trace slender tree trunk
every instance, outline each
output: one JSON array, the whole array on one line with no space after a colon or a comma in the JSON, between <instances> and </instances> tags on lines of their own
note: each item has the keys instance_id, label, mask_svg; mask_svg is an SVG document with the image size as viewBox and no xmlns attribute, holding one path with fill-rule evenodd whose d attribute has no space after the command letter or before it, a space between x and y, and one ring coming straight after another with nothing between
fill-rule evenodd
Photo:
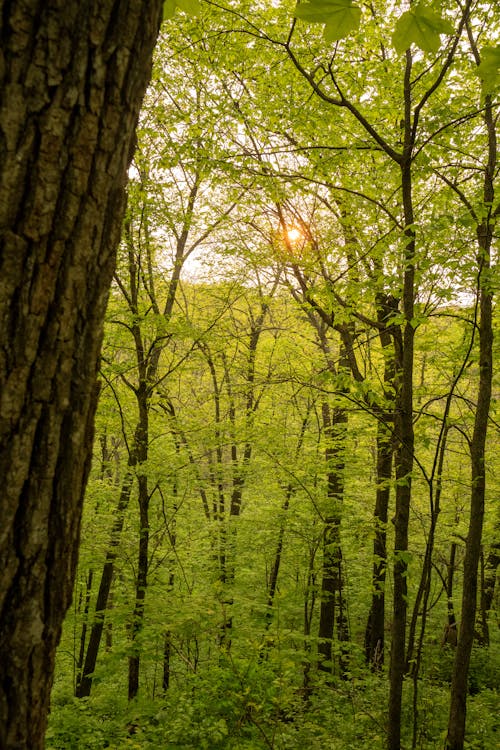
<instances>
[{"instance_id":1,"label":"slender tree trunk","mask_svg":"<svg viewBox=\"0 0 500 750\"><path fill-rule=\"evenodd\" d=\"M95 605L95 611L81 676L75 694L79 698L90 696L92 682L103 632L106 611L114 573L114 565L132 489L133 483L133 474L129 471L125 477L121 490L120 499L115 514L115 519L103 567Z\"/></svg>"},{"instance_id":2,"label":"slender tree trunk","mask_svg":"<svg viewBox=\"0 0 500 750\"><path fill-rule=\"evenodd\" d=\"M456 566L456 562L455 564L457 546L456 542L452 542L450 548L450 554L447 566L446 588L447 600L447 609L448 625L451 626L456 627L456 621L453 595L454 581L454 577Z\"/></svg>"},{"instance_id":3,"label":"slender tree trunk","mask_svg":"<svg viewBox=\"0 0 500 750\"><path fill-rule=\"evenodd\" d=\"M139 545L134 609L132 617L131 630L131 653L129 657L128 697L130 701L137 696L139 689L140 667L140 648L138 641L143 625L146 594L148 583L149 543L149 499L147 477L142 474L138 477L139 515L140 526L139 531Z\"/></svg>"},{"instance_id":4,"label":"slender tree trunk","mask_svg":"<svg viewBox=\"0 0 500 750\"><path fill-rule=\"evenodd\" d=\"M309 554L306 585L304 593L304 651L305 657L303 661L303 681L302 688L305 702L309 700L312 692L311 675L311 643L310 638L313 614L315 609L317 583L316 585L315 560L318 546L314 545L310 548Z\"/></svg>"},{"instance_id":5,"label":"slender tree trunk","mask_svg":"<svg viewBox=\"0 0 500 750\"><path fill-rule=\"evenodd\" d=\"M384 663L385 639L385 589L387 565L387 527L394 446L394 438L392 432L394 419L393 406L395 386L395 360L392 317L398 310L398 300L391 295L377 293L376 298L377 321L382 326L379 330L379 338L384 355L384 397L386 403L382 412L378 415L376 443L377 447L376 472L376 498L374 514L375 532L373 547L372 600L365 635L365 658L374 671L380 669Z\"/></svg>"},{"instance_id":6,"label":"slender tree trunk","mask_svg":"<svg viewBox=\"0 0 500 750\"><path fill-rule=\"evenodd\" d=\"M319 669L331 672L333 668L333 640L336 623L339 642L346 642L348 638L342 565L342 554L340 534L341 518L341 510L344 488L343 474L345 461L344 454L344 444L347 416L345 410L340 408L331 409L327 402L322 403L323 428L327 445L325 451L327 466L327 496L329 512L324 521L322 577L318 639ZM341 650L339 658L340 673L344 675L347 668L345 653Z\"/></svg>"},{"instance_id":7,"label":"slender tree trunk","mask_svg":"<svg viewBox=\"0 0 500 750\"><path fill-rule=\"evenodd\" d=\"M337 603L336 599L339 589L340 582L339 575L339 561L340 541L339 537L340 523L338 518L332 516L324 519L323 544L323 551L321 579L320 613L318 631L318 652L319 658L318 665L319 669L329 672L333 672L333 638L335 630L336 607Z\"/></svg>"},{"instance_id":8,"label":"slender tree trunk","mask_svg":"<svg viewBox=\"0 0 500 750\"><path fill-rule=\"evenodd\" d=\"M83 678L87 644L87 635L89 628L89 616L91 600L91 593L94 575L94 571L90 570L88 574L85 599L84 618L82 624L79 653L76 668L75 697L80 697L81 683ZM108 437L105 430L99 437L99 441L101 448L101 458L100 477L101 481L107 481L119 486L119 456L116 443L111 451L108 446ZM112 460L117 464L113 473ZM112 535L111 547L115 547ZM104 609L108 607L108 601L106 601ZM107 599L111 598L111 591ZM111 640L111 634L109 634L109 640ZM108 633L105 638L108 640ZM106 645L108 650L108 643Z\"/></svg>"},{"instance_id":9,"label":"slender tree trunk","mask_svg":"<svg viewBox=\"0 0 500 750\"><path fill-rule=\"evenodd\" d=\"M387 550L386 543L387 531L388 509L390 494L390 487L389 483L392 471L393 446L392 433L388 430L386 422L380 419L377 428L377 480L376 499L374 515L375 533L373 545L372 600L365 636L365 652L366 660L374 670L379 670L383 665L384 660L385 632L385 587L387 563Z\"/></svg>"},{"instance_id":10,"label":"slender tree trunk","mask_svg":"<svg viewBox=\"0 0 500 750\"><path fill-rule=\"evenodd\" d=\"M140 658L140 649L137 641L143 625L145 601L148 581L149 545L149 507L150 499L148 487L148 479L142 467L147 462L149 453L149 390L142 360L138 355L138 363L140 383L135 393L138 405L139 421L136 431L134 448L137 459L137 474L139 518L139 537L135 600L130 631L131 635L131 650L129 658L128 693L129 701L137 695L139 688ZM142 343L138 348L138 354L143 352ZM155 377L157 368L155 365L153 372Z\"/></svg>"},{"instance_id":11,"label":"slender tree trunk","mask_svg":"<svg viewBox=\"0 0 500 750\"><path fill-rule=\"evenodd\" d=\"M429 485L430 526L428 533L420 580L415 599L408 635L408 644L405 671L413 674L416 695L417 682L426 623L428 601L431 589L432 569L433 556L437 523L441 508L442 476L446 449L448 430L447 422L452 398L452 391L450 391L443 416L442 427L437 449L436 474L432 476ZM417 649L415 654L415 640L419 616L421 620L421 626Z\"/></svg>"},{"instance_id":12,"label":"slender tree trunk","mask_svg":"<svg viewBox=\"0 0 500 750\"><path fill-rule=\"evenodd\" d=\"M78 693L82 676L85 653L88 624L88 617L89 611L93 577L93 572L91 568L88 572L85 588L85 593L83 615L83 619L80 637L79 653L76 665L76 680L74 688L76 696Z\"/></svg>"},{"instance_id":13,"label":"slender tree trunk","mask_svg":"<svg viewBox=\"0 0 500 750\"><path fill-rule=\"evenodd\" d=\"M285 498L282 507L282 512L283 516L280 525L274 558L269 579L267 604L266 619L266 631L270 628L272 622L274 601L281 563L283 548L285 529L285 517L288 511L291 499L294 492L294 486L290 483L286 487ZM311 402L308 406L307 413L303 419L295 453L295 461L298 461L302 446L312 404Z\"/></svg>"},{"instance_id":14,"label":"slender tree trunk","mask_svg":"<svg viewBox=\"0 0 500 750\"><path fill-rule=\"evenodd\" d=\"M405 89L404 150L401 165L401 180L405 229L404 271L403 278L403 310L404 318L403 339L398 346L399 350L396 354L398 379L395 408L395 428L396 450L395 462L396 484L396 504L394 520L395 532L395 555L393 573L394 582L390 677L388 736L388 750L400 750L401 740L401 722L402 694L405 665L405 649L407 612L408 532L411 495L414 445L413 410L414 324L415 268L414 259L416 250L412 190L412 141L414 137L411 119L411 79L412 60L411 53L408 49L405 76Z\"/></svg>"},{"instance_id":15,"label":"slender tree trunk","mask_svg":"<svg viewBox=\"0 0 500 750\"><path fill-rule=\"evenodd\" d=\"M495 195L494 180L497 170L496 117L493 112L491 96L487 94L483 116L487 135L487 164L484 172L483 195L483 205L489 212L477 225L478 265L478 317L477 322L479 330L479 382L473 432L470 448L471 464L471 492L469 525L465 552L461 620L453 670L446 750L463 750L465 737L467 688L470 659L474 635L477 601L477 575L482 542L486 482L485 461L486 439L491 398L493 369L493 295L490 277L491 250L495 220L492 214ZM469 25L467 29L472 51L479 66L481 59Z\"/></svg>"},{"instance_id":16,"label":"slender tree trunk","mask_svg":"<svg viewBox=\"0 0 500 750\"><path fill-rule=\"evenodd\" d=\"M163 675L162 684L163 692L167 692L170 686L171 670L172 642L173 640L172 633L169 629L165 631L163 651ZM168 591L172 593L174 586L175 576L172 571L169 576ZM172 544L175 546L175 533L174 535Z\"/></svg>"},{"instance_id":17,"label":"slender tree trunk","mask_svg":"<svg viewBox=\"0 0 500 750\"><path fill-rule=\"evenodd\" d=\"M174 589L175 577L174 569L177 539L176 528L176 515L178 508L178 476L176 473L173 480L172 491L173 501L171 525L167 520L167 512L164 505L163 511L166 527L171 548L171 556L169 561L170 571L168 580L167 593L172 593ZM162 688L164 693L170 688L172 646L173 638L171 630L167 629L164 636L163 655L163 671ZM184 437L173 431L173 435L177 456L180 455L181 449L184 444Z\"/></svg>"},{"instance_id":18,"label":"slender tree trunk","mask_svg":"<svg viewBox=\"0 0 500 750\"><path fill-rule=\"evenodd\" d=\"M402 372L402 399L397 411L396 422L396 437L399 443L396 453L396 510L394 519L395 531L395 542L393 612L391 652L389 709L389 727L388 744L389 750L400 750L402 693L405 665L405 651L408 592L407 585L408 560L406 555L408 548L408 531L411 494L411 474L413 462L413 431L411 405L411 372L413 335L406 335L405 340L405 353ZM411 326L408 322L404 331L407 333Z\"/></svg>"},{"instance_id":19,"label":"slender tree trunk","mask_svg":"<svg viewBox=\"0 0 500 750\"><path fill-rule=\"evenodd\" d=\"M240 516L246 478L253 451L253 419L260 402L255 393L255 372L257 351L265 320L269 310L269 296L273 296L277 288L280 276L278 272L269 295L261 298L259 310L256 317L251 316L251 322L248 340L248 351L244 375L244 406L243 410L245 433L241 450L238 440L236 424L237 409L234 395L232 391L232 376L226 357L221 355L224 372L223 382L227 393L229 403L228 412L232 435L231 439L229 461L231 468L231 479L230 492L227 493L222 480L226 458L221 441L221 404L222 388L211 352L207 345L199 345L207 361L211 376L214 392L214 405L216 449L216 464L211 471L212 482L216 496L213 516L217 524L218 562L219 562L218 579L221 585L220 600L222 608L222 621L219 629L218 640L220 648L227 651L231 646L233 619L233 587L235 576L236 527L233 522Z\"/></svg>"},{"instance_id":20,"label":"slender tree trunk","mask_svg":"<svg viewBox=\"0 0 500 750\"><path fill-rule=\"evenodd\" d=\"M283 548L285 529L285 522L284 517L280 524L274 557L269 578L266 617L266 630L269 630L273 619L273 611L274 601L278 580ZM282 512L284 516L287 513L293 491L293 487L290 483L286 490L285 499L282 506Z\"/></svg>"},{"instance_id":21,"label":"slender tree trunk","mask_svg":"<svg viewBox=\"0 0 500 750\"><path fill-rule=\"evenodd\" d=\"M115 518L102 571L95 607L95 611L81 677L75 695L80 698L89 696L92 686L93 674L95 670L105 622L105 615L110 595L114 572L114 567L126 515L129 506L134 480L134 475L131 470L137 466L139 456L144 462L144 433L147 432L148 417L146 409L136 427L128 462L128 471L123 481L118 504L115 514Z\"/></svg>"},{"instance_id":22,"label":"slender tree trunk","mask_svg":"<svg viewBox=\"0 0 500 750\"><path fill-rule=\"evenodd\" d=\"M109 618L105 626L105 650L108 654L112 650L113 644L113 623ZM113 608L113 590L111 590L108 598L107 607L109 613Z\"/></svg>"},{"instance_id":23,"label":"slender tree trunk","mask_svg":"<svg viewBox=\"0 0 500 750\"><path fill-rule=\"evenodd\" d=\"M498 519L495 527L494 538L487 557L483 567L480 606L481 610L480 615L479 631L480 637L479 641L481 645L488 646L490 642L488 620L488 616L493 604L498 568L500 564L500 525Z\"/></svg>"},{"instance_id":24,"label":"slender tree trunk","mask_svg":"<svg viewBox=\"0 0 500 750\"><path fill-rule=\"evenodd\" d=\"M469 526L464 562L464 573L460 627L454 663L451 691L450 711L446 744L446 750L463 750L465 737L466 709L468 674L474 634L476 610L478 565L480 556L484 513L485 481L484 454L491 390L492 366L492 295L483 291L481 303L480 342L480 382L473 437L471 444L471 480L472 484Z\"/></svg>"},{"instance_id":25,"label":"slender tree trunk","mask_svg":"<svg viewBox=\"0 0 500 750\"><path fill-rule=\"evenodd\" d=\"M430 503L430 523L420 581L415 600L408 636L408 646L406 658L406 674L410 673L412 678L413 696L412 705L413 709L412 726L412 750L417 748L420 709L418 697L420 670L427 619L429 598L431 590L432 564L437 523L440 511L442 487L442 477L448 431L448 417L453 391L449 392L442 422L442 429L438 443L435 463L436 471L436 480L434 488L434 473L429 483ZM420 630L415 648L415 640L418 621L420 615Z\"/></svg>"}]
</instances>

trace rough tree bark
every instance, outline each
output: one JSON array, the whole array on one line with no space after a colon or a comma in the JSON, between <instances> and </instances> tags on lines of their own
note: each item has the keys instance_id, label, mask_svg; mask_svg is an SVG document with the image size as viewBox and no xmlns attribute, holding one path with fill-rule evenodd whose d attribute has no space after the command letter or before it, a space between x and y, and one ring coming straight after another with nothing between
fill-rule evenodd
<instances>
[{"instance_id":1,"label":"rough tree bark","mask_svg":"<svg viewBox=\"0 0 500 750\"><path fill-rule=\"evenodd\" d=\"M0 0L0 352L0 472L3 488L0 503L0 746L5 749L43 748L56 647L65 613L70 602L77 556L82 500L90 462L97 392L96 375L108 289L112 277L124 203L124 191L138 113L150 73L152 52L159 28L162 0Z\"/></svg>"}]
</instances>

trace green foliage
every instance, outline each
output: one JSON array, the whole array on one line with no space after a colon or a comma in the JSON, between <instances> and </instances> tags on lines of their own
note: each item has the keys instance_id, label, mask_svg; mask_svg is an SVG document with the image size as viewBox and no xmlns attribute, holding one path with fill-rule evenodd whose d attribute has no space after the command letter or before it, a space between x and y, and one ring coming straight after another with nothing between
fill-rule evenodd
<instances>
[{"instance_id":1,"label":"green foliage","mask_svg":"<svg viewBox=\"0 0 500 750\"><path fill-rule=\"evenodd\" d=\"M472 648L471 661L469 673L469 690L470 694L476 695L484 691L491 691L491 694L500 692L500 643L496 637L488 648L476 645Z\"/></svg>"},{"instance_id":2,"label":"green foliage","mask_svg":"<svg viewBox=\"0 0 500 750\"><path fill-rule=\"evenodd\" d=\"M481 61L477 69L477 73L482 82L483 90L484 95L495 93L500 83L500 46L492 47L487 46L482 48L481 53Z\"/></svg>"},{"instance_id":3,"label":"green foliage","mask_svg":"<svg viewBox=\"0 0 500 750\"><path fill-rule=\"evenodd\" d=\"M306 2L300 2L296 7L294 13L295 17L310 23L318 23L325 24L324 37L326 42L331 42L339 40L347 36L358 29L361 17L361 9L350 0L306 0Z\"/></svg>"},{"instance_id":4,"label":"green foliage","mask_svg":"<svg viewBox=\"0 0 500 750\"><path fill-rule=\"evenodd\" d=\"M443 18L432 8L422 2L416 3L398 19L393 33L392 40L398 54L402 53L414 44L425 52L437 53L441 45L440 34L452 34L454 30L450 22Z\"/></svg>"},{"instance_id":5,"label":"green foliage","mask_svg":"<svg viewBox=\"0 0 500 750\"><path fill-rule=\"evenodd\" d=\"M392 36L392 41L399 55L414 44L425 52L436 53L441 45L441 34L453 34L453 25L432 7L422 1L414 4L397 19ZM325 41L332 42L345 38L358 29L361 21L361 10L359 6L353 4L353 0L306 0L297 4L294 12L294 16L309 23L319 23L325 25L324 34ZM490 77L491 63L485 66L485 74Z\"/></svg>"},{"instance_id":6,"label":"green foliage","mask_svg":"<svg viewBox=\"0 0 500 750\"><path fill-rule=\"evenodd\" d=\"M126 747L128 736L126 724L124 720L126 713L126 704L123 699L110 691L98 704L90 699L81 699L53 696L53 717L49 724L49 728L46 737L46 747L52 750L99 750L105 747Z\"/></svg>"},{"instance_id":7,"label":"green foliage","mask_svg":"<svg viewBox=\"0 0 500 750\"><path fill-rule=\"evenodd\" d=\"M78 700L55 695L46 741L47 750L97 750L105 747L114 750L156 750L161 747L170 750L262 750L271 747L275 750L300 750L305 747L317 750L327 747L339 750L350 747L381 750L385 747L384 722L385 681L383 676L357 675L348 682L337 680L326 682L319 679L311 696L306 700L290 674L278 672L268 664L250 659L233 661L224 659L208 673L189 677L163 697L139 699L129 704L124 697L120 698L111 684L90 699ZM419 710L425 718L418 732L419 746L424 750L434 750L445 729L448 705L448 687L427 679L420 682ZM496 746L498 729L497 692L485 688L469 698L470 729L467 736L468 747L484 750ZM411 742L411 715L405 711L403 737ZM406 704L411 704L411 681L404 684Z\"/></svg>"},{"instance_id":8,"label":"green foliage","mask_svg":"<svg viewBox=\"0 0 500 750\"><path fill-rule=\"evenodd\" d=\"M447 433L418 699L418 748L434 750L446 728L453 651L438 646L447 614L445 586L452 543L456 544L454 604L458 620L470 485L469 451L479 371L475 301L478 274L476 223L484 215L483 166L487 162L481 97L464 33L450 71L438 80L440 58L431 65L419 51L411 50L410 109L421 101L411 164L415 206L415 311L408 324L415 333L413 400L415 443L408 550L394 553L394 525L372 515L378 489L390 489L388 520L394 516L395 475L378 481L376 433L387 416L387 442L393 438L392 412L399 382L384 377L407 321L400 298L406 270L400 166L383 148L402 150L406 61L386 48L399 7L379 0L363 5L363 34L356 34L362 12L351 2L317 0L297 5L299 22L324 24L327 39L343 43L327 50L318 33L294 34L285 46L291 4L245 2L205 6L196 23L181 13L159 42L151 87L142 112L130 184L127 222L106 322L95 454L84 514L78 584L61 645L48 748L271 748L275 750L385 748L387 693L394 561L405 566L411 615L429 536L431 504L436 502L436 451L443 427ZM157 362L143 409L147 416L147 449L133 472L134 486L116 553L113 597L104 619L108 642L99 654L90 701L69 699L85 625L92 623L99 573L107 551L140 411L137 397L145 362ZM326 518L339 519L339 535L325 550L341 549L349 643L333 638L330 675L317 670L318 626ZM143 628L133 644L141 659L140 695L127 704L127 664L141 522L136 502L139 476L146 476L148 488L149 565ZM495 747L493 705L496 643L472 654L470 746ZM414 44L428 52L438 52L441 34L453 33L443 15L457 5L412 4L395 37L401 51ZM385 668L375 676L364 662L363 644L371 597L383 588L386 597ZM492 435L488 451L488 519L498 490L498 456ZM413 715L411 680L404 683L403 746L411 747ZM387 533L388 554L372 556L375 530ZM497 53L483 55L485 81L497 76ZM376 586L371 572L375 560L388 573L384 583ZM286 227L301 228L301 240L286 244ZM471 23L475 33L485 25L478 5ZM347 418L328 431L324 413ZM272 602L269 589L279 550L280 561ZM338 677L340 654L349 654L343 680ZM176 271L175 304L164 313ZM355 378L345 355L348 341L357 370ZM165 663L170 683L164 696L161 687ZM308 79L287 56L289 47ZM193 3L175 3L184 10L195 11ZM380 137L375 142L362 117Z\"/></svg>"},{"instance_id":9,"label":"green foliage","mask_svg":"<svg viewBox=\"0 0 500 750\"><path fill-rule=\"evenodd\" d=\"M189 15L197 16L201 9L201 5L200 0L164 0L163 7L163 20L168 20L174 16L176 9L178 9Z\"/></svg>"}]
</instances>

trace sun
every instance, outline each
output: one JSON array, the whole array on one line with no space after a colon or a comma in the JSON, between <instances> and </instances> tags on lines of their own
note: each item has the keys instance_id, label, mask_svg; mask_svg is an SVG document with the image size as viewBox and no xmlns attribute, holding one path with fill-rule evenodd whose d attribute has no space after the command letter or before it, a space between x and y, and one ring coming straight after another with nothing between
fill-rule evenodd
<instances>
[{"instance_id":1,"label":"sun","mask_svg":"<svg viewBox=\"0 0 500 750\"><path fill-rule=\"evenodd\" d=\"M302 239L303 235L300 229L299 229L295 227L292 227L286 230L286 234L288 239L291 243L294 243L301 239Z\"/></svg>"}]
</instances>

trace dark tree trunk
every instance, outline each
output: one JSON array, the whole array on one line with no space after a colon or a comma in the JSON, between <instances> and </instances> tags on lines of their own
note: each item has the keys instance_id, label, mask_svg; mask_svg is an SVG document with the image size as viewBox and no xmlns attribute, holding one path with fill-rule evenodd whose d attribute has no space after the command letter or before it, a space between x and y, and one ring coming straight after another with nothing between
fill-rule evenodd
<instances>
[{"instance_id":1,"label":"dark tree trunk","mask_svg":"<svg viewBox=\"0 0 500 750\"><path fill-rule=\"evenodd\" d=\"M322 671L333 672L333 639L335 627L336 611L336 598L339 586L338 564L339 566L338 554L340 547L339 533L340 523L338 518L331 517L324 519L323 544L323 552L321 578L320 614L318 632L318 653L319 657L318 666Z\"/></svg>"},{"instance_id":2,"label":"dark tree trunk","mask_svg":"<svg viewBox=\"0 0 500 750\"><path fill-rule=\"evenodd\" d=\"M482 540L486 484L485 461L485 451L492 387L493 359L493 326L492 322L493 298L489 273L494 220L489 214L477 227L478 257L479 272L478 277L479 381L473 433L470 447L471 463L471 492L469 525L465 552L461 618L452 679L450 709L446 750L463 750L465 737L467 686L470 660L474 635L477 601L477 579ZM484 117L488 138L488 160L484 177L483 203L491 212L495 196L493 180L497 169L497 148L495 124L490 96L487 96ZM469 33L478 64L479 56Z\"/></svg>"},{"instance_id":3,"label":"dark tree trunk","mask_svg":"<svg viewBox=\"0 0 500 750\"><path fill-rule=\"evenodd\" d=\"M2 64L0 72L0 394L0 475L2 479L0 561L0 747L35 750L43 747L55 653L64 616L71 599L77 556L82 502L90 464L97 393L96 382L103 321L124 208L124 190L138 112L151 69L151 57L160 22L161 0L13 0L0 3Z\"/></svg>"},{"instance_id":4,"label":"dark tree trunk","mask_svg":"<svg viewBox=\"0 0 500 750\"><path fill-rule=\"evenodd\" d=\"M402 695L404 673L407 611L408 533L411 496L414 444L413 413L414 323L415 273L414 259L416 249L413 204L412 177L412 152L414 135L411 118L411 80L412 58L409 49L406 54L404 140L403 158L401 162L401 181L405 228L404 248L403 301L404 326L401 340L395 336L396 352L396 376L397 384L395 410L395 438L396 442L395 463L396 485L396 504L394 520L395 532L394 547L395 553L393 575L394 584L390 674L388 737L388 750L400 750Z\"/></svg>"},{"instance_id":5,"label":"dark tree trunk","mask_svg":"<svg viewBox=\"0 0 500 750\"><path fill-rule=\"evenodd\" d=\"M437 470L433 469L429 484L429 500L430 522L420 580L416 595L409 629L405 671L413 675L416 696L418 676L421 658L427 618L428 604L431 588L433 561L433 555L437 524L441 506L442 482L443 469L447 443L448 429L447 422L454 389L452 389L447 398L446 408L443 415L441 432L438 441L435 466ZM416 651L415 642L419 616L421 620L421 626Z\"/></svg>"},{"instance_id":6,"label":"dark tree trunk","mask_svg":"<svg viewBox=\"0 0 500 750\"><path fill-rule=\"evenodd\" d=\"M112 650L113 646L113 623L109 619L106 623L105 630L105 649L108 653ZM113 590L111 590L108 600L107 609L109 613L113 608Z\"/></svg>"},{"instance_id":7,"label":"dark tree trunk","mask_svg":"<svg viewBox=\"0 0 500 750\"><path fill-rule=\"evenodd\" d=\"M387 548L386 544L387 530L388 509L390 494L390 481L392 469L393 445L392 436L385 422L380 419L377 429L377 480L376 499L374 515L375 531L373 546L372 599L365 636L365 656L367 661L376 672L383 666L384 658L385 622L385 588L387 561Z\"/></svg>"},{"instance_id":8,"label":"dark tree trunk","mask_svg":"<svg viewBox=\"0 0 500 750\"><path fill-rule=\"evenodd\" d=\"M111 593L111 589L114 573L114 569L124 523L130 502L134 481L134 475L131 470L136 468L139 460L144 461L147 456L147 446L144 442L144 436L147 432L148 424L147 408L135 428L133 444L129 453L127 473L124 478L120 493L120 498L114 516L114 521L99 584L92 625L81 676L78 682L75 695L80 698L89 696L91 691L94 671L96 665L104 628L106 611Z\"/></svg>"},{"instance_id":9,"label":"dark tree trunk","mask_svg":"<svg viewBox=\"0 0 500 750\"><path fill-rule=\"evenodd\" d=\"M171 668L172 644L173 642L172 633L169 629L165 632L163 648L163 671L162 686L163 692L167 692L170 686ZM172 592L174 588L175 576L173 572L171 572L169 578L168 591ZM175 533L170 535L172 548L175 549L176 540Z\"/></svg>"},{"instance_id":10,"label":"dark tree trunk","mask_svg":"<svg viewBox=\"0 0 500 750\"><path fill-rule=\"evenodd\" d=\"M289 484L286 490L285 499L282 506L283 519L280 524L273 562L270 573L268 588L266 618L266 630L269 630L273 619L273 609L275 596L277 588L279 574L282 556L285 531L285 515L288 511L293 490L293 486Z\"/></svg>"},{"instance_id":11,"label":"dark tree trunk","mask_svg":"<svg viewBox=\"0 0 500 750\"><path fill-rule=\"evenodd\" d=\"M447 565L446 587L447 603L447 613L448 625L452 627L456 627L456 619L455 615L453 594L454 582L454 578L456 563L455 564L457 546L456 542L451 542L450 555Z\"/></svg>"},{"instance_id":12,"label":"dark tree trunk","mask_svg":"<svg viewBox=\"0 0 500 750\"><path fill-rule=\"evenodd\" d=\"M175 575L177 535L176 530L176 516L178 509L178 496L179 492L178 483L178 475L174 474L172 489L173 502L171 520L167 522L167 510L165 506L165 501L162 494L163 507L162 508L171 549L171 555L169 563L170 569L167 591L170 594L174 591ZM170 629L167 629L164 636L162 669L163 669L162 685L163 693L167 692L170 686L172 646L173 642L173 635ZM173 431L173 436L177 455L179 457L183 443L181 438Z\"/></svg>"},{"instance_id":13,"label":"dark tree trunk","mask_svg":"<svg viewBox=\"0 0 500 750\"><path fill-rule=\"evenodd\" d=\"M313 544L309 551L307 578L304 594L304 650L303 671L302 690L305 701L308 701L312 693L311 670L311 659L310 655L311 649L311 644L310 637L316 598L316 585L315 562L317 550L316 544Z\"/></svg>"},{"instance_id":14,"label":"dark tree trunk","mask_svg":"<svg viewBox=\"0 0 500 750\"><path fill-rule=\"evenodd\" d=\"M319 669L331 672L333 668L333 639L336 627L338 638L341 645L339 661L341 675L345 674L347 667L346 656L341 646L348 640L348 634L342 564L342 552L340 535L341 519L341 506L343 501L344 483L343 475L344 467L344 444L347 421L347 412L340 408L331 409L327 403L323 402L322 406L323 428L327 443L325 454L327 465L327 490L329 513L324 519L322 577L318 639Z\"/></svg>"},{"instance_id":15,"label":"dark tree trunk","mask_svg":"<svg viewBox=\"0 0 500 750\"><path fill-rule=\"evenodd\" d=\"M387 564L387 526L394 447L394 441L392 431L394 419L393 408L395 381L394 327L390 319L398 311L398 300L391 295L377 293L376 298L377 320L382 327L379 330L379 338L384 354L384 390L385 408L378 416L376 444L377 448L376 479L377 483L374 515L375 533L373 546L372 599L365 635L365 658L375 672L384 664L385 637L385 588Z\"/></svg>"},{"instance_id":16,"label":"dark tree trunk","mask_svg":"<svg viewBox=\"0 0 500 750\"><path fill-rule=\"evenodd\" d=\"M76 664L75 697L81 697L82 681L85 672L85 665L87 650L87 637L90 620L89 616L91 600L91 593L94 574L94 570L89 570L85 598L84 618L83 618L78 659ZM108 436L104 431L99 437L101 448L101 464L100 475L101 481L110 481L117 486L119 482L119 457L116 443L111 451L108 447ZM96 635L93 631L97 620L102 619L103 613L94 613L91 629L91 638ZM117 545L118 540L115 536L118 518L115 518L114 531L112 535L110 546L111 550ZM102 590L100 600L105 609L107 605L107 598L103 604L102 595ZM116 469L113 473L112 461L116 461ZM90 672L94 672L95 660L90 668ZM121 528L121 521L118 527L118 539ZM112 581L112 569L109 580L110 586ZM109 629L109 640L111 643L111 633ZM87 664L87 674L89 674L89 665ZM102 578L99 586L101 590L102 584ZM95 658L98 656L96 651ZM98 510L96 506L95 513Z\"/></svg>"},{"instance_id":17,"label":"dark tree trunk","mask_svg":"<svg viewBox=\"0 0 500 750\"><path fill-rule=\"evenodd\" d=\"M405 652L407 611L408 533L411 492L411 474L413 466L413 453L412 394L413 331L410 331L411 325L408 321L405 326L405 340L402 373L402 400L397 406L395 435L398 442L395 461L396 469L396 508L394 520L395 530L395 554L393 575L394 581L392 634L391 647L388 743L389 750L400 750L402 693L405 665Z\"/></svg>"},{"instance_id":18,"label":"dark tree trunk","mask_svg":"<svg viewBox=\"0 0 500 750\"><path fill-rule=\"evenodd\" d=\"M90 568L85 585L85 593L82 628L81 630L79 652L76 667L75 695L77 695L79 690L82 676L85 653L88 624L88 617L90 606L90 601L92 586L93 572Z\"/></svg>"},{"instance_id":19,"label":"dark tree trunk","mask_svg":"<svg viewBox=\"0 0 500 750\"><path fill-rule=\"evenodd\" d=\"M389 406L393 401L393 394L395 387L395 360L392 315L398 311L398 300L390 295L379 293L376 297L377 321L383 326L379 331L379 338L384 354L384 395L387 406L379 416L377 427L377 452L376 479L377 483L375 509L374 513L375 533L373 546L372 599L365 635L365 656L372 669L377 670L381 668L384 661L385 639L385 588L387 564L387 548L386 544L388 512L394 445L392 430L394 418L393 411L388 412Z\"/></svg>"},{"instance_id":20,"label":"dark tree trunk","mask_svg":"<svg viewBox=\"0 0 500 750\"><path fill-rule=\"evenodd\" d=\"M486 646L489 645L490 638L489 634L488 617L490 611L493 605L498 568L500 564L500 524L497 519L495 530L495 537L492 543L487 557L482 568L482 580L480 604L479 643Z\"/></svg>"},{"instance_id":21,"label":"dark tree trunk","mask_svg":"<svg viewBox=\"0 0 500 750\"><path fill-rule=\"evenodd\" d=\"M463 750L465 737L466 705L469 666L474 636L476 610L478 565L480 555L484 514L485 476L484 457L489 408L491 397L492 357L492 295L483 291L481 299L480 346L480 382L474 429L471 447L471 501L469 525L464 562L464 574L460 626L452 679L450 710L446 750Z\"/></svg>"},{"instance_id":22,"label":"dark tree trunk","mask_svg":"<svg viewBox=\"0 0 500 750\"><path fill-rule=\"evenodd\" d=\"M93 677L105 622L105 614L108 604L114 572L114 566L127 509L129 504L133 481L133 475L129 472L126 476L121 490L119 503L116 510L114 523L104 565L102 571L95 606L94 615L81 676L78 681L75 695L80 698L89 696L91 691Z\"/></svg>"},{"instance_id":23,"label":"dark tree trunk","mask_svg":"<svg viewBox=\"0 0 500 750\"><path fill-rule=\"evenodd\" d=\"M135 602L131 627L131 653L129 657L128 695L129 701L137 696L139 689L140 665L140 651L137 641L143 626L146 593L148 582L149 542L149 498L147 480L146 475L140 475L138 479L139 491L139 518L140 522L138 559L135 598Z\"/></svg>"},{"instance_id":24,"label":"dark tree trunk","mask_svg":"<svg viewBox=\"0 0 500 750\"><path fill-rule=\"evenodd\" d=\"M286 486L285 499L282 506L282 518L279 529L274 558L269 578L266 618L266 631L270 628L273 617L273 607L281 563L283 549L285 530L285 520L294 491L294 486L290 483ZM312 404L309 404L305 417L303 418L297 446L295 452L295 461L298 462Z\"/></svg>"},{"instance_id":25,"label":"dark tree trunk","mask_svg":"<svg viewBox=\"0 0 500 750\"><path fill-rule=\"evenodd\" d=\"M138 405L139 420L135 435L135 455L137 459L138 472L137 476L139 516L139 538L135 598L131 627L131 649L129 657L128 692L129 700L133 699L139 691L140 661L140 653L137 641L143 625L145 601L148 582L149 542L149 507L150 499L147 476L142 471L141 466L147 462L149 453L149 389L146 383L144 363L139 355L143 352L142 342L137 349L140 384L135 393ZM156 376L157 365L153 369L153 376ZM139 331L136 336L141 337Z\"/></svg>"},{"instance_id":26,"label":"dark tree trunk","mask_svg":"<svg viewBox=\"0 0 500 750\"><path fill-rule=\"evenodd\" d=\"M167 630L164 637L163 654L163 668L162 687L164 694L168 691L170 686L171 666L172 638L172 631Z\"/></svg>"}]
</instances>

